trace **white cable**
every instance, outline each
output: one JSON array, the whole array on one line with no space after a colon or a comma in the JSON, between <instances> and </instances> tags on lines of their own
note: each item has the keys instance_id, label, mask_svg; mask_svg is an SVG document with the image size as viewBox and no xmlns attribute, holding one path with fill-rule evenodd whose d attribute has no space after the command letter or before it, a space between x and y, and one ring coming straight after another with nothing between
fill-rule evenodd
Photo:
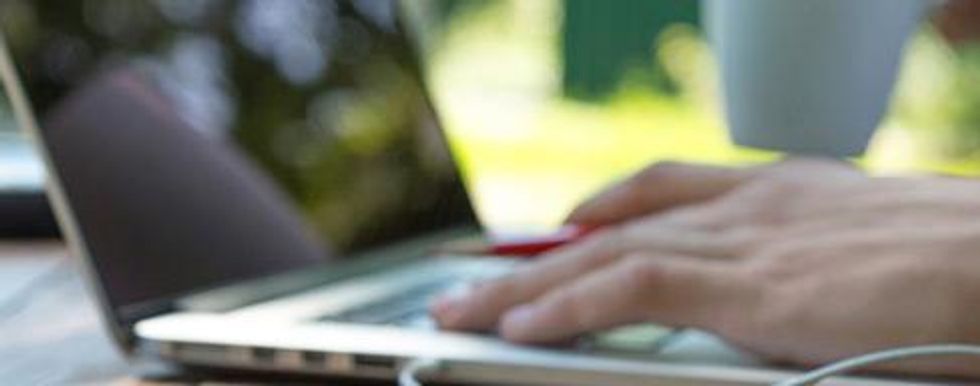
<instances>
[{"instance_id":1,"label":"white cable","mask_svg":"<svg viewBox=\"0 0 980 386\"><path fill-rule=\"evenodd\" d=\"M427 358L417 358L409 361L404 365L401 368L398 373L398 386L423 386L421 382L418 380L419 374L426 372L433 372L439 370L441 364L439 360Z\"/></svg>"},{"instance_id":2,"label":"white cable","mask_svg":"<svg viewBox=\"0 0 980 386\"><path fill-rule=\"evenodd\" d=\"M874 364L916 357L937 356L980 356L980 346L968 345L949 344L947 345L934 345L906 347L881 351L851 358L836 362L790 379L776 383L774 386L812 386L827 378Z\"/></svg>"},{"instance_id":3,"label":"white cable","mask_svg":"<svg viewBox=\"0 0 980 386\"><path fill-rule=\"evenodd\" d=\"M906 347L875 352L839 361L814 370L796 377L776 383L774 386L812 386L829 377L839 375L874 364L918 357L939 356L980 356L980 346L972 345L949 344L945 345L931 345ZM442 365L439 360L428 358L416 358L407 362L398 372L398 386L424 386L418 379L422 373L438 371Z\"/></svg>"}]
</instances>

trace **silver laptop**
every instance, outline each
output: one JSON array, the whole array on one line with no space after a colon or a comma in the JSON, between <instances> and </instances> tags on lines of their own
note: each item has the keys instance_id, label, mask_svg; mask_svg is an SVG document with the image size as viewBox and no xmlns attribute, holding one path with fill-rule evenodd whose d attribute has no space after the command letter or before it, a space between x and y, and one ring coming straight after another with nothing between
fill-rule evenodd
<instances>
[{"instance_id":1,"label":"silver laptop","mask_svg":"<svg viewBox=\"0 0 980 386\"><path fill-rule=\"evenodd\" d=\"M18 119L35 140L48 168L51 195L63 232L81 260L116 343L128 356L195 367L394 379L407 363L421 359L438 360L438 369L426 374L432 380L505 384L766 384L787 378L793 371L772 369L701 332L670 333L651 325L592 336L573 346L544 348L510 345L491 335L439 332L425 312L431 295L457 284L504 274L516 264L510 260L438 253L442 244L481 233L451 153L425 93L405 13L437 9L449 3L414 1L242 1L52 2L8 1L0 3L0 24L7 43L0 47L0 73ZM32 107L44 121L36 125Z\"/></svg>"}]
</instances>

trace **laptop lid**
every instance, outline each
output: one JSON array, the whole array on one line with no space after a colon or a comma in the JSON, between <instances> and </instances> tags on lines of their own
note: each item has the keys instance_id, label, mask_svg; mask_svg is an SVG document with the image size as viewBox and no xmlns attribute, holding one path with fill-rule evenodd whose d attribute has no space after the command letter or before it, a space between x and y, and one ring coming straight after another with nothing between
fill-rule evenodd
<instances>
[{"instance_id":1,"label":"laptop lid","mask_svg":"<svg viewBox=\"0 0 980 386\"><path fill-rule=\"evenodd\" d=\"M0 3L0 24L14 65L30 97L19 102L22 125L35 131L28 105L32 105L43 122L34 134L49 168L52 195L66 236L85 261L113 331L123 345L129 344L129 327L138 319L171 309L176 297L239 282L339 264L359 252L449 228L477 224L452 158L424 92L411 49L397 22L395 1L126 1L44 2L13 0ZM4 81L13 100L23 97L8 63Z\"/></svg>"}]
</instances>

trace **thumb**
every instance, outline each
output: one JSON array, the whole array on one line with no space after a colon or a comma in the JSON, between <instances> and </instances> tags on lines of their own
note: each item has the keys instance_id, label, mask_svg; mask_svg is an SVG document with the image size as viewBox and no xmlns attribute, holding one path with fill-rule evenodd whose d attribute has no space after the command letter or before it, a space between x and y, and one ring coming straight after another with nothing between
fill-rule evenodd
<instances>
[{"instance_id":1,"label":"thumb","mask_svg":"<svg viewBox=\"0 0 980 386\"><path fill-rule=\"evenodd\" d=\"M662 162L653 165L597 194L575 208L565 221L568 223L594 225L603 225L616 223L654 212L708 200L723 194L751 177L754 169L742 169L681 163Z\"/></svg>"}]
</instances>

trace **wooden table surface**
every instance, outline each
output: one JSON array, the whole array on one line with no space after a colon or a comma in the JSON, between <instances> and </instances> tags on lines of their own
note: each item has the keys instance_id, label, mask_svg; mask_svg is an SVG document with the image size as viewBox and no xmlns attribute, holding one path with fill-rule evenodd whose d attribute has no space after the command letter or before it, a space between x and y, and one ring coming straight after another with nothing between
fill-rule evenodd
<instances>
[{"instance_id":1,"label":"wooden table surface","mask_svg":"<svg viewBox=\"0 0 980 386\"><path fill-rule=\"evenodd\" d=\"M62 244L56 241L36 241L32 242L0 242L0 335L0 381L4 384L30 385L35 384L124 384L128 382L128 365L114 349L101 326L93 305Z\"/></svg>"},{"instance_id":2,"label":"wooden table surface","mask_svg":"<svg viewBox=\"0 0 980 386\"><path fill-rule=\"evenodd\" d=\"M74 261L70 260L64 246L58 241L0 242L0 385L141 385L206 384L364 384L363 380L356 382L324 379L300 380L237 374L193 374L150 366L140 366L128 363L114 347L102 326L86 284L77 273Z\"/></svg>"}]
</instances>

